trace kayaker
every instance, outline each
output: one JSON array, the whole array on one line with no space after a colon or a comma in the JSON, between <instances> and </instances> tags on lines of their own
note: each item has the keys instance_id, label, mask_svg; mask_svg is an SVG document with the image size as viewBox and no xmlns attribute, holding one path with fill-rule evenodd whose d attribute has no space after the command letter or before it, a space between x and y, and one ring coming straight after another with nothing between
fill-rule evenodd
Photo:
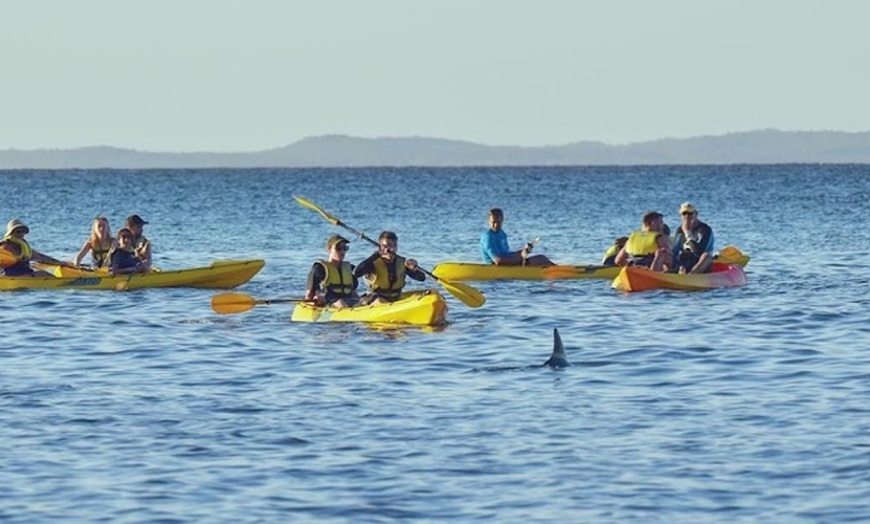
<instances>
[{"instance_id":1,"label":"kayaker","mask_svg":"<svg viewBox=\"0 0 870 524\"><path fill-rule=\"evenodd\" d=\"M614 242L605 252L601 264L604 265L612 266L616 265L615 260L616 256L628 240L628 237L618 237Z\"/></svg>"},{"instance_id":2,"label":"kayaker","mask_svg":"<svg viewBox=\"0 0 870 524\"><path fill-rule=\"evenodd\" d=\"M713 261L714 235L711 227L698 219L698 210L692 203L684 202L679 209L681 216L681 225L677 230L674 240L673 251L675 270L680 273L705 273L710 271Z\"/></svg>"},{"instance_id":3,"label":"kayaker","mask_svg":"<svg viewBox=\"0 0 870 524\"><path fill-rule=\"evenodd\" d=\"M328 259L316 261L309 272L305 296L305 300L313 302L320 306L330 306L338 308L349 307L359 303L360 298L356 290L358 286L358 279L354 275L354 267L344 259L349 248L349 240L339 235L333 235L326 242Z\"/></svg>"},{"instance_id":4,"label":"kayaker","mask_svg":"<svg viewBox=\"0 0 870 524\"><path fill-rule=\"evenodd\" d=\"M506 233L502 229L504 218L503 211L499 208L492 208L489 212L489 229L483 232L480 242L481 254L486 263L498 265L515 266L525 265L532 266L550 266L555 264L544 255L537 255L529 256L533 246L531 242L527 243L520 251L510 251Z\"/></svg>"},{"instance_id":5,"label":"kayaker","mask_svg":"<svg viewBox=\"0 0 870 524\"><path fill-rule=\"evenodd\" d=\"M370 256L358 265L354 271L354 276L358 278L365 277L370 291L360 299L360 304L372 304L393 302L399 299L406 280L406 276L418 281L424 281L426 277L425 273L419 269L416 260L402 257L397 255L398 243L398 236L393 231L383 231L379 236L378 240L379 248Z\"/></svg>"},{"instance_id":6,"label":"kayaker","mask_svg":"<svg viewBox=\"0 0 870 524\"><path fill-rule=\"evenodd\" d=\"M648 267L654 271L666 271L673 266L669 238L664 232L663 215L656 211L649 211L643 215L641 229L634 231L628 238L625 244L616 255L615 264L620 266L633 265Z\"/></svg>"},{"instance_id":7,"label":"kayaker","mask_svg":"<svg viewBox=\"0 0 870 524\"><path fill-rule=\"evenodd\" d=\"M133 234L132 243L133 249L135 256L141 260L145 266L146 270L150 270L152 266L152 248L151 243L143 234L143 228L148 222L138 215L135 214L128 217L124 226Z\"/></svg>"},{"instance_id":8,"label":"kayaker","mask_svg":"<svg viewBox=\"0 0 870 524\"><path fill-rule=\"evenodd\" d=\"M108 266L110 275L137 273L146 273L148 270L144 262L136 256L133 243L134 237L132 231L127 228L123 228L118 231L117 241L117 245L112 247L108 255Z\"/></svg>"},{"instance_id":9,"label":"kayaker","mask_svg":"<svg viewBox=\"0 0 870 524\"><path fill-rule=\"evenodd\" d=\"M73 264L77 266L81 264L82 259L90 252L92 257L92 266L96 269L107 265L109 252L116 244L116 240L112 237L108 219L102 216L97 216L93 221L90 235L73 261Z\"/></svg>"},{"instance_id":10,"label":"kayaker","mask_svg":"<svg viewBox=\"0 0 870 524\"><path fill-rule=\"evenodd\" d=\"M25 239L30 230L20 219L14 219L8 222L4 237L0 241L0 248L13 255L15 261L4 268L4 275L12 276L49 277L54 275L46 271L34 270L30 265L31 261L55 265L64 265L64 263L52 257L40 253L32 248Z\"/></svg>"}]
</instances>

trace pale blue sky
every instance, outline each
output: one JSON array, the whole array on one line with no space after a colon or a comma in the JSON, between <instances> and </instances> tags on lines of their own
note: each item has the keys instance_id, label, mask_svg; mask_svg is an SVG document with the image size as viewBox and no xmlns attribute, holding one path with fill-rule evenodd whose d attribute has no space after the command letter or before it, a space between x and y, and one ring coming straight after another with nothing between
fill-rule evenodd
<instances>
[{"instance_id":1,"label":"pale blue sky","mask_svg":"<svg viewBox=\"0 0 870 524\"><path fill-rule=\"evenodd\" d=\"M619 143L760 129L870 131L870 2L862 0L594 0L237 0L53 0L0 0L0 149L61 148L104 145L159 151L251 151L283 146L310 135L341 134L366 137L415 135L466 140L493 145L555 145L585 140Z\"/></svg>"}]
</instances>

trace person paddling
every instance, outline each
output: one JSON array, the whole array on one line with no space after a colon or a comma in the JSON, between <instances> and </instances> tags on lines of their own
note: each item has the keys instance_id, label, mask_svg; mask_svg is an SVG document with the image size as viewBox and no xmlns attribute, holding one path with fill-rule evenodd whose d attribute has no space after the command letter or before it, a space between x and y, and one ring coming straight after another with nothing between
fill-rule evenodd
<instances>
[{"instance_id":1,"label":"person paddling","mask_svg":"<svg viewBox=\"0 0 870 524\"><path fill-rule=\"evenodd\" d=\"M498 265L513 266L527 265L532 266L550 266L554 264L550 259L543 255L528 256L534 245L529 241L520 251L510 251L506 233L503 231L504 213L500 208L492 208L489 212L489 229L483 232L480 242L481 254L486 263Z\"/></svg>"},{"instance_id":2,"label":"person paddling","mask_svg":"<svg viewBox=\"0 0 870 524\"><path fill-rule=\"evenodd\" d=\"M313 302L320 306L329 306L339 308L349 307L357 304L360 298L356 290L358 286L358 279L354 275L354 267L344 259L349 248L349 240L339 235L332 235L326 243L328 258L316 261L309 272L305 296L305 300Z\"/></svg>"},{"instance_id":3,"label":"person paddling","mask_svg":"<svg viewBox=\"0 0 870 524\"><path fill-rule=\"evenodd\" d=\"M13 219L8 223L4 237L0 241L0 249L3 249L13 256L15 261L8 266L4 268L4 275L9 276L42 277L49 277L54 275L45 271L35 271L30 265L31 261L54 265L65 265L61 261L52 257L42 254L32 248L24 237L31 231L20 219Z\"/></svg>"},{"instance_id":4,"label":"person paddling","mask_svg":"<svg viewBox=\"0 0 870 524\"><path fill-rule=\"evenodd\" d=\"M365 277L369 286L369 292L361 298L361 304L375 304L393 302L399 299L405 284L406 276L418 281L425 281L426 276L424 272L419 269L416 260L402 257L397 255L398 245L398 237L393 231L383 231L379 236L378 240L379 248L370 256L358 265L354 271L354 276L358 278Z\"/></svg>"}]
</instances>

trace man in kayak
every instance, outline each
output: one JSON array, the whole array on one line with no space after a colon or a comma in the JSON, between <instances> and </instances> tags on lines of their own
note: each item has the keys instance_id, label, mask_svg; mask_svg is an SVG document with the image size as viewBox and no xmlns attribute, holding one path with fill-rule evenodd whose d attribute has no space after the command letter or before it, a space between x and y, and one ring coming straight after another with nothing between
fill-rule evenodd
<instances>
[{"instance_id":1,"label":"man in kayak","mask_svg":"<svg viewBox=\"0 0 870 524\"><path fill-rule=\"evenodd\" d=\"M663 215L655 210L643 214L641 229L634 231L628 238L625 244L616 255L615 262L618 266L635 265L647 267L654 271L662 272L673 266L671 255L669 238L664 232Z\"/></svg>"},{"instance_id":2,"label":"man in kayak","mask_svg":"<svg viewBox=\"0 0 870 524\"><path fill-rule=\"evenodd\" d=\"M152 266L152 254L151 243L143 234L143 226L149 223L136 214L129 216L126 220L126 227L132 234L132 244L134 255L142 261L146 271L150 270Z\"/></svg>"},{"instance_id":3,"label":"man in kayak","mask_svg":"<svg viewBox=\"0 0 870 524\"><path fill-rule=\"evenodd\" d=\"M4 236L0 242L0 248L5 251L4 255L0 260L4 261L4 275L9 276L50 277L51 273L44 271L36 271L30 267L30 262L34 261L54 265L64 265L64 263L52 257L42 254L32 248L24 238L29 232L29 228L20 219L14 219L9 222Z\"/></svg>"},{"instance_id":4,"label":"man in kayak","mask_svg":"<svg viewBox=\"0 0 870 524\"><path fill-rule=\"evenodd\" d=\"M365 277L370 291L360 299L362 304L373 304L393 302L399 299L406 280L406 276L418 281L424 281L426 277L425 273L419 269L416 260L403 258L397 254L398 237L393 231L383 231L378 238L379 249L358 265L354 271L354 276L358 278Z\"/></svg>"},{"instance_id":5,"label":"man in kayak","mask_svg":"<svg viewBox=\"0 0 870 524\"><path fill-rule=\"evenodd\" d=\"M483 232L480 242L481 253L485 262L490 264L512 266L526 265L531 266L550 266L554 264L550 259L543 255L528 256L534 245L529 241L520 251L510 251L506 233L502 229L504 218L503 211L499 208L492 208L489 213L489 229Z\"/></svg>"},{"instance_id":6,"label":"man in kayak","mask_svg":"<svg viewBox=\"0 0 870 524\"><path fill-rule=\"evenodd\" d=\"M338 308L348 307L358 304L359 296L356 290L358 286L358 280L353 273L353 266L344 260L349 247L349 240L339 235L334 235L327 240L328 259L316 261L313 265L308 276L305 300L313 302L319 306L330 306Z\"/></svg>"},{"instance_id":7,"label":"man in kayak","mask_svg":"<svg viewBox=\"0 0 870 524\"><path fill-rule=\"evenodd\" d=\"M680 205L681 225L677 230L674 240L673 253L675 264L675 270L681 273L704 273L709 272L713 261L714 235L710 226L698 220L698 211L692 203L686 202Z\"/></svg>"},{"instance_id":8,"label":"man in kayak","mask_svg":"<svg viewBox=\"0 0 870 524\"><path fill-rule=\"evenodd\" d=\"M117 234L117 245L111 248L108 255L108 266L110 275L137 273L146 273L147 269L144 262L135 255L133 244L133 233L127 228L121 228Z\"/></svg>"}]
</instances>

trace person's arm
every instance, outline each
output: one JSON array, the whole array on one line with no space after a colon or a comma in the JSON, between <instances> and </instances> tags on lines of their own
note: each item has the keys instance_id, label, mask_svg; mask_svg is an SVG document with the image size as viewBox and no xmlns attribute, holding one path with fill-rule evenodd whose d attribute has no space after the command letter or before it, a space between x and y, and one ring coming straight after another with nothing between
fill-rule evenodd
<instances>
[{"instance_id":1,"label":"person's arm","mask_svg":"<svg viewBox=\"0 0 870 524\"><path fill-rule=\"evenodd\" d=\"M73 265L80 265L82 260L92 248L91 249L90 239L87 239L81 249L76 256L73 261Z\"/></svg>"},{"instance_id":2,"label":"person's arm","mask_svg":"<svg viewBox=\"0 0 870 524\"><path fill-rule=\"evenodd\" d=\"M426 275L419 267L417 261L414 259L406 259L405 262L406 272L405 274L412 279L420 282L425 281Z\"/></svg>"},{"instance_id":3,"label":"person's arm","mask_svg":"<svg viewBox=\"0 0 870 524\"><path fill-rule=\"evenodd\" d=\"M319 263L314 263L308 275L305 297L305 301L317 301L319 288L321 283L325 277L325 268Z\"/></svg>"},{"instance_id":4,"label":"person's arm","mask_svg":"<svg viewBox=\"0 0 870 524\"><path fill-rule=\"evenodd\" d=\"M698 243L699 248L703 250L698 258L698 262L691 268L690 273L703 273L708 271L712 263L714 240L712 229L705 224L701 229L701 237Z\"/></svg>"},{"instance_id":5,"label":"person's arm","mask_svg":"<svg viewBox=\"0 0 870 524\"><path fill-rule=\"evenodd\" d=\"M57 265L63 265L65 264L61 261L52 257L45 255L37 251L33 250L32 252L31 259L34 261L46 264Z\"/></svg>"},{"instance_id":6,"label":"person's arm","mask_svg":"<svg viewBox=\"0 0 870 524\"><path fill-rule=\"evenodd\" d=\"M354 277L358 279L359 278L369 274L373 274L375 272L374 263L375 260L380 257L380 253L376 251L356 267L353 272Z\"/></svg>"}]
</instances>

